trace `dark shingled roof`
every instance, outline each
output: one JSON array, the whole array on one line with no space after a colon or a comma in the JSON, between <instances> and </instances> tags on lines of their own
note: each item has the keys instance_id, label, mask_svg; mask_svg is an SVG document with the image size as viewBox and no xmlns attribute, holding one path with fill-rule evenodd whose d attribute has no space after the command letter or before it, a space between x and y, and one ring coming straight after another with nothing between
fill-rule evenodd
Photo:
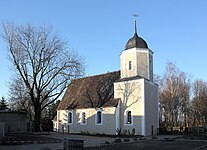
<instances>
[{"instance_id":1,"label":"dark shingled roof","mask_svg":"<svg viewBox=\"0 0 207 150\"><path fill-rule=\"evenodd\" d=\"M89 108L104 107L111 106L115 107L118 103L119 99L114 99L114 88L113 84L114 82L119 80L120 78L120 71L114 71L116 72L112 72L104 74L93 76L72 80L65 93L57 109L58 110L66 110L80 108Z\"/></svg>"},{"instance_id":2,"label":"dark shingled roof","mask_svg":"<svg viewBox=\"0 0 207 150\"><path fill-rule=\"evenodd\" d=\"M125 50L133 48L148 48L147 44L142 38L137 35L137 33L135 33L133 37L129 39L126 45L125 46Z\"/></svg>"}]
</instances>

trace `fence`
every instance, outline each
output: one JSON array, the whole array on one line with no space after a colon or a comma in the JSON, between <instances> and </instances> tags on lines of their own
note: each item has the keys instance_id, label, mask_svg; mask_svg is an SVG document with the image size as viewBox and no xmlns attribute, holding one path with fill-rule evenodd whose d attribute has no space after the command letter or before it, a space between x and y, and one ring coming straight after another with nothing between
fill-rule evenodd
<instances>
[{"instance_id":1,"label":"fence","mask_svg":"<svg viewBox=\"0 0 207 150\"><path fill-rule=\"evenodd\" d=\"M4 143L3 142L3 139L5 131L4 132L5 128L5 124L2 122L0 122L0 144Z\"/></svg>"}]
</instances>

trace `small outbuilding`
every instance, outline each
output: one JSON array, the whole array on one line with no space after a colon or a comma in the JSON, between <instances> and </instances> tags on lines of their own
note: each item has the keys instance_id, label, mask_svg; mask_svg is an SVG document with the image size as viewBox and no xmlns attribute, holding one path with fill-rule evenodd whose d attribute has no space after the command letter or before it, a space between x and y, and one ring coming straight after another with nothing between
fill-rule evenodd
<instances>
[{"instance_id":1,"label":"small outbuilding","mask_svg":"<svg viewBox=\"0 0 207 150\"><path fill-rule=\"evenodd\" d=\"M27 131L27 121L26 114L25 112L15 111L0 111L0 121L1 125L0 128L4 128L0 130L3 130L4 133L22 133Z\"/></svg>"}]
</instances>

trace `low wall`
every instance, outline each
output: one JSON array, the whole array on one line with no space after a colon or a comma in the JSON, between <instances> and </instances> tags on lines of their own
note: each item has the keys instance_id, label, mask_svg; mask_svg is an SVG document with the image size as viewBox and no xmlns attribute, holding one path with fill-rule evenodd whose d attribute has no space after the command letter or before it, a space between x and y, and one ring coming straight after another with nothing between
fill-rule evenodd
<instances>
[{"instance_id":1,"label":"low wall","mask_svg":"<svg viewBox=\"0 0 207 150\"><path fill-rule=\"evenodd\" d=\"M3 142L4 133L5 127L4 128L5 124L1 122L0 123L0 144L4 143Z\"/></svg>"}]
</instances>

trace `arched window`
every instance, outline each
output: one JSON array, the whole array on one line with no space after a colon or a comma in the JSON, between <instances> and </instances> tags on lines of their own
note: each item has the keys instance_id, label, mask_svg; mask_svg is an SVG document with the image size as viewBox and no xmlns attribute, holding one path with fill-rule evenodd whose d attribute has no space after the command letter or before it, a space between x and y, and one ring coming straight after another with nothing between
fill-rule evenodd
<instances>
[{"instance_id":1,"label":"arched window","mask_svg":"<svg viewBox=\"0 0 207 150\"><path fill-rule=\"evenodd\" d=\"M128 124L132 124L132 116L131 111L127 111L127 115L126 122Z\"/></svg>"},{"instance_id":2,"label":"arched window","mask_svg":"<svg viewBox=\"0 0 207 150\"><path fill-rule=\"evenodd\" d=\"M132 68L132 61L129 61L129 70L133 69Z\"/></svg>"},{"instance_id":3,"label":"arched window","mask_svg":"<svg viewBox=\"0 0 207 150\"><path fill-rule=\"evenodd\" d=\"M102 112L101 111L97 111L96 118L96 123L97 125L101 125L102 123Z\"/></svg>"},{"instance_id":4,"label":"arched window","mask_svg":"<svg viewBox=\"0 0 207 150\"><path fill-rule=\"evenodd\" d=\"M72 124L73 122L73 113L72 112L68 112L68 124Z\"/></svg>"},{"instance_id":5,"label":"arched window","mask_svg":"<svg viewBox=\"0 0 207 150\"><path fill-rule=\"evenodd\" d=\"M86 114L87 113L83 112L81 114L81 124L86 124Z\"/></svg>"}]
</instances>

